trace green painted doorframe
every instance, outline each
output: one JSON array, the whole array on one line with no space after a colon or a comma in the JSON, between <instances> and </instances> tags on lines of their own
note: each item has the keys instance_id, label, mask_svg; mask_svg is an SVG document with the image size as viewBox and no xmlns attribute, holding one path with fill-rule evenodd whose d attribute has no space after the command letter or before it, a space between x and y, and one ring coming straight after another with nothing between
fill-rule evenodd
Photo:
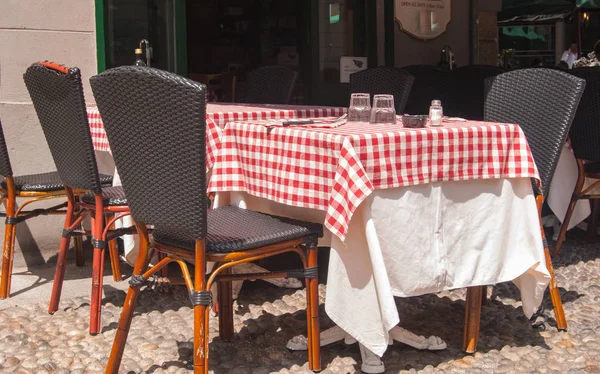
<instances>
[{"instance_id":1,"label":"green painted doorframe","mask_svg":"<svg viewBox=\"0 0 600 374\"><path fill-rule=\"evenodd\" d=\"M95 0L95 16L96 38L97 64L97 73L103 72L106 68L106 46L105 23L105 15L104 0Z\"/></svg>"}]
</instances>

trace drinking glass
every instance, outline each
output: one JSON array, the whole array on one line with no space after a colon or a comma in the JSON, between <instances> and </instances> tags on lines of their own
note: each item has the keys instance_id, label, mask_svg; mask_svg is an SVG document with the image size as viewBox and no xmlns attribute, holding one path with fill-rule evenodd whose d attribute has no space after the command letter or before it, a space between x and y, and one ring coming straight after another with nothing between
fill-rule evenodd
<instances>
[{"instance_id":1,"label":"drinking glass","mask_svg":"<svg viewBox=\"0 0 600 374\"><path fill-rule=\"evenodd\" d=\"M370 95L365 93L353 93L351 96L350 106L348 112L348 122L368 122L370 117L371 108L370 99Z\"/></svg>"},{"instance_id":2,"label":"drinking glass","mask_svg":"<svg viewBox=\"0 0 600 374\"><path fill-rule=\"evenodd\" d=\"M371 123L386 124L396 124L396 113L394 103L394 99L393 95L374 95L373 107L371 111L370 121Z\"/></svg>"}]
</instances>

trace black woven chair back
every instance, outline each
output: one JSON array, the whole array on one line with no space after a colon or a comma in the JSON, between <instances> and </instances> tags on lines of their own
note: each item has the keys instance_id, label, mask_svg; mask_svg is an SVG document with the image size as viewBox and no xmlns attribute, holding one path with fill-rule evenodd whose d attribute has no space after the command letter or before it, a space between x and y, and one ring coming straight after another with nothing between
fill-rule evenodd
<instances>
[{"instance_id":1,"label":"black woven chair back","mask_svg":"<svg viewBox=\"0 0 600 374\"><path fill-rule=\"evenodd\" d=\"M64 184L72 188L90 190L100 194L101 188L95 155L89 128L80 72L78 68L67 68L61 65L46 63L35 63L29 67L24 75L24 79L60 177Z\"/></svg>"},{"instance_id":2,"label":"black woven chair back","mask_svg":"<svg viewBox=\"0 0 600 374\"><path fill-rule=\"evenodd\" d=\"M371 96L371 102L373 102L373 96L377 94L390 94L394 96L395 109L397 114L403 114L414 82L414 77L409 73L401 69L392 67L377 67L364 70L350 75L350 87L351 93L369 93Z\"/></svg>"},{"instance_id":3,"label":"black woven chair back","mask_svg":"<svg viewBox=\"0 0 600 374\"><path fill-rule=\"evenodd\" d=\"M575 76L586 80L586 84L585 89L583 94L570 131L570 141L576 157L582 159L592 161L600 161L600 67L584 67L570 70L569 72Z\"/></svg>"},{"instance_id":4,"label":"black woven chair back","mask_svg":"<svg viewBox=\"0 0 600 374\"><path fill-rule=\"evenodd\" d=\"M494 78L485 102L484 119L488 121L518 124L524 131L541 178L543 195L548 196L550 183L585 86L585 81L563 72L555 70L539 68L532 68L513 71L501 74Z\"/></svg>"},{"instance_id":5,"label":"black woven chair back","mask_svg":"<svg viewBox=\"0 0 600 374\"><path fill-rule=\"evenodd\" d=\"M441 100L446 113L449 109L449 102L452 98L449 94L449 90L453 85L451 81L451 74L429 65L411 65L401 69L411 74L414 78L413 84L405 109L405 113L412 114L428 114L430 105L432 100Z\"/></svg>"},{"instance_id":6,"label":"black woven chair back","mask_svg":"<svg viewBox=\"0 0 600 374\"><path fill-rule=\"evenodd\" d=\"M258 68L249 72L247 76L247 81L244 90L243 102L249 103L272 104L289 104L291 100L291 96L297 79L298 73L293 70L283 66L267 66Z\"/></svg>"},{"instance_id":7,"label":"black woven chair back","mask_svg":"<svg viewBox=\"0 0 600 374\"><path fill-rule=\"evenodd\" d=\"M13 174L9 156L3 130L2 123L0 120L0 175L6 177L12 176Z\"/></svg>"},{"instance_id":8,"label":"black woven chair back","mask_svg":"<svg viewBox=\"0 0 600 374\"><path fill-rule=\"evenodd\" d=\"M206 236L206 166L205 162L206 86L175 74L153 68L132 66L123 66L108 70L89 79L105 128L133 218L139 221L174 232L188 233L199 239Z\"/></svg>"},{"instance_id":9,"label":"black woven chair back","mask_svg":"<svg viewBox=\"0 0 600 374\"><path fill-rule=\"evenodd\" d=\"M448 114L473 120L483 120L485 89L485 80L491 78L506 71L495 66L481 65L468 65L455 69L452 73L456 83L452 103L454 113L446 113Z\"/></svg>"}]
</instances>

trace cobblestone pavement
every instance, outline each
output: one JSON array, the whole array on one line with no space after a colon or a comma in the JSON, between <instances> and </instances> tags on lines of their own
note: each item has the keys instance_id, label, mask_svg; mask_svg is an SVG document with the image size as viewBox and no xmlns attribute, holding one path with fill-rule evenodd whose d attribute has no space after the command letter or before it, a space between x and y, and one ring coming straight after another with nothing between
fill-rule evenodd
<instances>
[{"instance_id":1,"label":"cobblestone pavement","mask_svg":"<svg viewBox=\"0 0 600 374\"><path fill-rule=\"evenodd\" d=\"M492 299L483 307L478 352L473 355L464 354L461 350L465 291L461 290L397 300L403 326L419 334L441 336L448 344L448 350L424 353L396 342L383 357L387 373L411 372L442 373L600 373L600 243L587 242L580 233L565 244L555 266L569 327L568 333L556 331L550 300L543 302L549 318L544 328L533 329L522 313L518 291L512 283L501 284L489 289ZM77 297L62 302L60 310L53 316L46 314L47 299L16 305L5 302L0 306L0 373L82 373L102 371L107 360L125 292L106 284L102 323L103 333L93 337L88 335L89 298ZM289 352L285 347L288 339L305 331L304 290L278 289L259 281L245 285L236 306L235 323L236 336L231 343L218 340L217 319L211 319L210 369L215 373L307 373L306 352ZM189 371L192 354L193 316L185 291L175 287L169 294L145 290L139 299L121 369L125 373L184 373ZM347 373L360 372L360 354L357 344L347 346L340 342L322 349L323 373ZM322 329L332 326L322 309ZM321 302L324 302L325 287L321 286Z\"/></svg>"}]
</instances>

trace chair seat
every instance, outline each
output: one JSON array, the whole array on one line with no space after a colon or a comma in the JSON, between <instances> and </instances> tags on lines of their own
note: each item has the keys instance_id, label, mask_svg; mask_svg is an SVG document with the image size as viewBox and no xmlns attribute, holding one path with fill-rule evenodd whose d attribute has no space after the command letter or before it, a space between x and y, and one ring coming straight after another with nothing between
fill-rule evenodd
<instances>
[{"instance_id":1,"label":"chair seat","mask_svg":"<svg viewBox=\"0 0 600 374\"><path fill-rule=\"evenodd\" d=\"M127 205L127 199L123 190L121 186L116 186L112 187L103 187L102 192L103 202L104 206L123 206ZM93 193L89 192L84 194L80 197L82 202L89 204L95 204L95 197Z\"/></svg>"},{"instance_id":2,"label":"chair seat","mask_svg":"<svg viewBox=\"0 0 600 374\"><path fill-rule=\"evenodd\" d=\"M249 250L286 241L310 236L319 237L323 235L322 225L288 218L269 215L250 210L243 209L232 206L225 206L212 210L208 210L207 220L208 226L206 242L206 251L210 253L228 253ZM195 238L191 235L173 228L155 227L153 237L155 242L193 251L195 250Z\"/></svg>"},{"instance_id":3,"label":"chair seat","mask_svg":"<svg viewBox=\"0 0 600 374\"><path fill-rule=\"evenodd\" d=\"M57 171L53 172L16 176L13 177L15 185L15 189L18 191L26 191L30 192L34 191L45 192L58 191L62 190L64 186ZM100 181L102 185L112 185L113 176L100 174ZM1 182L1 187L5 189L7 188L5 180Z\"/></svg>"}]
</instances>

